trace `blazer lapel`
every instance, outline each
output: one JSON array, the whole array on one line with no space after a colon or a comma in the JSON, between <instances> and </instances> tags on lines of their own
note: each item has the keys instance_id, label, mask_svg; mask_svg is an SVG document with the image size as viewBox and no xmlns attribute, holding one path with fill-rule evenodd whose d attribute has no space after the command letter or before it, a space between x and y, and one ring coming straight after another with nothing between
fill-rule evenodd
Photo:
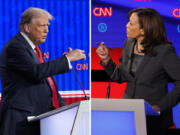
<instances>
[{"instance_id":1,"label":"blazer lapel","mask_svg":"<svg viewBox=\"0 0 180 135\"><path fill-rule=\"evenodd\" d=\"M27 50L33 58L36 63L40 63L40 62L36 54L32 48L29 44L20 33L20 31L17 35L17 37L22 43L23 41L23 43L27 49Z\"/></svg>"},{"instance_id":2,"label":"blazer lapel","mask_svg":"<svg viewBox=\"0 0 180 135\"><path fill-rule=\"evenodd\" d=\"M36 54L32 48L29 48L28 50L31 55L36 63L39 64L40 62Z\"/></svg>"},{"instance_id":3,"label":"blazer lapel","mask_svg":"<svg viewBox=\"0 0 180 135\"><path fill-rule=\"evenodd\" d=\"M22 41L20 42L24 42L24 44L27 49L27 50L33 58L36 63L40 63L40 62L36 54L32 48L20 33L18 33L17 36L18 39ZM57 85L55 79L52 77L54 83L57 89ZM48 84L50 87L51 88L48 78L46 78L46 80L48 83ZM43 57L44 61L45 61L45 60ZM41 49L40 50L41 52Z\"/></svg>"},{"instance_id":4,"label":"blazer lapel","mask_svg":"<svg viewBox=\"0 0 180 135\"><path fill-rule=\"evenodd\" d=\"M53 76L50 76L52 79L56 88L57 92L58 91L57 88L58 89L56 81ZM46 81L47 81L50 88L51 88L51 86L49 82L48 78L47 76ZM46 62L45 58L42 56L44 61L45 62ZM42 52L42 51L40 47L39 48L42 55ZM37 56L36 53L35 55ZM39 59L38 60L39 62Z\"/></svg>"},{"instance_id":5,"label":"blazer lapel","mask_svg":"<svg viewBox=\"0 0 180 135\"><path fill-rule=\"evenodd\" d=\"M138 68L136 72L135 79L137 79L140 75L142 72L144 68L147 64L149 62L150 56L146 55L144 55L144 57Z\"/></svg>"},{"instance_id":6,"label":"blazer lapel","mask_svg":"<svg viewBox=\"0 0 180 135\"><path fill-rule=\"evenodd\" d=\"M127 59L128 61L127 66L126 69L127 67L127 72L131 75L130 73L132 61L132 57L134 49L134 47L136 40L131 40L129 44L128 42L127 48L126 52L127 50ZM138 68L136 72L135 79L137 79L143 70L145 66L149 62L150 56L146 55L144 55L144 57Z\"/></svg>"},{"instance_id":7,"label":"blazer lapel","mask_svg":"<svg viewBox=\"0 0 180 135\"><path fill-rule=\"evenodd\" d=\"M135 40L132 40L131 43L130 42L128 46L127 44L127 59L128 63L127 64L127 72L130 73L131 64L132 62L132 57L134 48Z\"/></svg>"}]
</instances>

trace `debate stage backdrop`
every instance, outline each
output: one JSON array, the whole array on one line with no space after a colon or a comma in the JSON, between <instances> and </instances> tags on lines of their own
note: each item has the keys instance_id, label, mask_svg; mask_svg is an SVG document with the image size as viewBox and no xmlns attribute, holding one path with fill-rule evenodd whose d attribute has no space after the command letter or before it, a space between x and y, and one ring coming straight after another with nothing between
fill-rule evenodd
<instances>
[{"instance_id":1,"label":"debate stage backdrop","mask_svg":"<svg viewBox=\"0 0 180 135\"><path fill-rule=\"evenodd\" d=\"M168 39L172 41L176 49L178 55L180 58L180 0L92 0L91 13L92 18L91 21L91 36L92 34L91 43L92 48L91 53L92 57L91 64L91 68L92 70L91 75L92 79L91 88L91 94L92 98L106 98L107 87L109 83L109 79L103 70L99 63L100 60L97 55L95 51L97 47L96 42L100 42L104 41L108 47L113 48L110 51L113 59L117 62L122 50L123 44L126 39L126 25L128 21L127 14L131 9L138 8L148 7L153 8L159 12L162 16L164 20L167 34L168 35ZM118 84L112 81L111 86L111 93L110 98L121 98L126 87L126 84ZM180 128L180 103L174 108L173 116L174 114L174 121L177 127ZM172 88L174 84L169 84L169 92Z\"/></svg>"},{"instance_id":2,"label":"debate stage backdrop","mask_svg":"<svg viewBox=\"0 0 180 135\"><path fill-rule=\"evenodd\" d=\"M89 34L89 16L90 4L89 0L1 0L0 3L0 51L5 43L19 31L18 26L20 19L21 15L23 11L30 7L36 7L44 9L50 12L54 16L54 20L50 21L49 32L45 43L40 46L44 55L47 61L58 58L63 55L63 53L68 51L68 47L81 49L85 50L86 56L87 56L86 60L82 60L77 62L71 62L80 79L85 89L87 94L89 94ZM77 100L73 98L84 98L80 85L77 80L72 69L69 73L57 75L55 76L58 86L60 92L64 98L70 98L73 100ZM67 101L69 104L75 101ZM1 87L0 90L1 93Z\"/></svg>"}]
</instances>

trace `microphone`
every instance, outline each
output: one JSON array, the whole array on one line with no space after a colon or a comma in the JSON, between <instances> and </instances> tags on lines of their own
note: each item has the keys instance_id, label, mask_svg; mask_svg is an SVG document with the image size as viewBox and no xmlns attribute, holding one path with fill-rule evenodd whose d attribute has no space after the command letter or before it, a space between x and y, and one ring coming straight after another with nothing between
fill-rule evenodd
<instances>
[{"instance_id":1,"label":"microphone","mask_svg":"<svg viewBox=\"0 0 180 135\"><path fill-rule=\"evenodd\" d=\"M114 75L116 70L117 70L118 66L116 66L111 76L110 77L109 84L107 88L107 97L109 100L111 89L111 81Z\"/></svg>"},{"instance_id":2,"label":"microphone","mask_svg":"<svg viewBox=\"0 0 180 135\"><path fill-rule=\"evenodd\" d=\"M119 66L116 66L111 76L110 75L110 79L112 79L114 75L116 70L117 70Z\"/></svg>"},{"instance_id":3,"label":"microphone","mask_svg":"<svg viewBox=\"0 0 180 135\"><path fill-rule=\"evenodd\" d=\"M88 101L88 97L86 95L85 90L76 72L73 67L72 65L72 69L80 85L84 95L86 101L87 99Z\"/></svg>"}]
</instances>

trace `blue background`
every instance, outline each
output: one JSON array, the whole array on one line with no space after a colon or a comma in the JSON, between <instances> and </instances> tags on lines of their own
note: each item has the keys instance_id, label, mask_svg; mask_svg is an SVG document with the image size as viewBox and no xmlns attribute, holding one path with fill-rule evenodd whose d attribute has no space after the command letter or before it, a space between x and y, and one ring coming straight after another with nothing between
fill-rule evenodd
<instances>
[{"instance_id":1,"label":"blue background","mask_svg":"<svg viewBox=\"0 0 180 135\"><path fill-rule=\"evenodd\" d=\"M92 0L91 15L92 13L91 28L92 37L91 39L92 47L97 47L95 42L100 42L104 41L108 47L115 48L122 48L123 44L127 37L126 36L126 25L128 21L127 17L126 17L128 12L132 9L135 8L149 7L153 8L159 12L162 16L164 20L165 25L168 38L168 40L172 41L174 46L175 46L178 56L180 57L180 18L176 18L172 15L172 11L176 8L178 8L180 14L180 0L150 0L152 1L146 0L138 0L140 1L134 0ZM96 7L112 7L113 9L112 13L112 17L108 16L104 17L105 16L98 17L94 16L92 10ZM180 104L178 104L174 109L173 114L174 112L174 121L176 125L176 126L180 128ZM101 32L98 30L98 26L101 22L102 23L106 24L107 28L106 32ZM169 84L169 91L173 88L173 84ZM175 13L178 14L178 12Z\"/></svg>"},{"instance_id":2,"label":"blue background","mask_svg":"<svg viewBox=\"0 0 180 135\"><path fill-rule=\"evenodd\" d=\"M89 4L90 6L89 0L1 0L0 3L0 51L5 43L19 31L18 27L21 15L23 11L30 7L38 7L44 9L48 11L53 15L55 19L49 23L51 23L49 29L49 33L46 42L40 46L43 52L49 53L49 59L45 59L48 61L60 57L63 53L68 51L68 47L76 48L85 50L87 58L84 62L83 60L77 62L73 62L72 64L78 75L81 81L84 86L85 90L89 90L89 45ZM59 90L67 91L76 90L81 90L81 88L72 70L71 72L64 74L54 76L57 81L58 86ZM85 70L76 70L76 65L79 69L81 64L88 66Z\"/></svg>"}]
</instances>

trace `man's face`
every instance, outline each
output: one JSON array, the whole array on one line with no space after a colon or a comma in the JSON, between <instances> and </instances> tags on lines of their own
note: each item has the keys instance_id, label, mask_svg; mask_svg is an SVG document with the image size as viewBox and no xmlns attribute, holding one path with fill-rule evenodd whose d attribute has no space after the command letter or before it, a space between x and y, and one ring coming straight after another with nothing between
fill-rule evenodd
<instances>
[{"instance_id":1,"label":"man's face","mask_svg":"<svg viewBox=\"0 0 180 135\"><path fill-rule=\"evenodd\" d=\"M49 20L47 16L40 16L42 17L34 18L33 18L31 23L29 24L28 24L27 28L28 26L28 31L26 28L25 30L28 36L33 42L36 45L40 44L45 42L47 35L49 31L48 29L49 25L50 25Z\"/></svg>"}]
</instances>

